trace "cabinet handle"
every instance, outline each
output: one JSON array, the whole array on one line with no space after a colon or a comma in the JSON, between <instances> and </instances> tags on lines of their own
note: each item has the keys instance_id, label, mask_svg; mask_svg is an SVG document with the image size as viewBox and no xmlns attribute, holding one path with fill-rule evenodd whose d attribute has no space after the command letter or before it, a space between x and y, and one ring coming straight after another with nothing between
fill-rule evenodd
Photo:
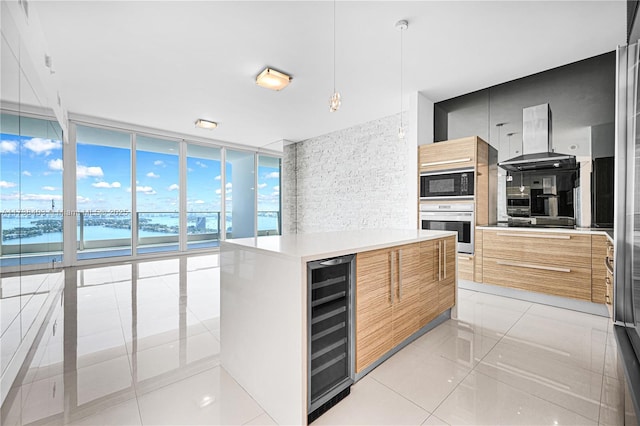
<instances>
[{"instance_id":1,"label":"cabinet handle","mask_svg":"<svg viewBox=\"0 0 640 426\"><path fill-rule=\"evenodd\" d=\"M607 270L610 274L612 274L614 273L613 268L610 262L608 257L607 256L604 260L604 263Z\"/></svg>"},{"instance_id":2,"label":"cabinet handle","mask_svg":"<svg viewBox=\"0 0 640 426\"><path fill-rule=\"evenodd\" d=\"M512 266L526 268L544 270L550 271L570 273L572 271L567 268L563 268L547 266L521 263L504 261L497 261L496 263L500 265L508 266Z\"/></svg>"},{"instance_id":3,"label":"cabinet handle","mask_svg":"<svg viewBox=\"0 0 640 426\"><path fill-rule=\"evenodd\" d=\"M443 258L444 279L448 278L447 277L447 240L444 240L443 243L444 243Z\"/></svg>"},{"instance_id":4,"label":"cabinet handle","mask_svg":"<svg viewBox=\"0 0 640 426\"><path fill-rule=\"evenodd\" d=\"M572 236L566 235L548 235L550 236L543 235L539 235L533 234L528 236L526 232L518 233L505 233L499 232L495 234L498 236L515 237L531 238L554 239L570 240Z\"/></svg>"},{"instance_id":5,"label":"cabinet handle","mask_svg":"<svg viewBox=\"0 0 640 426\"><path fill-rule=\"evenodd\" d=\"M438 281L441 281L441 261L442 256L441 247L442 241L438 241Z\"/></svg>"},{"instance_id":6,"label":"cabinet handle","mask_svg":"<svg viewBox=\"0 0 640 426\"><path fill-rule=\"evenodd\" d=\"M461 260L471 261L473 258L469 256L464 256L458 255L458 259Z\"/></svg>"},{"instance_id":7,"label":"cabinet handle","mask_svg":"<svg viewBox=\"0 0 640 426\"><path fill-rule=\"evenodd\" d=\"M390 277L389 284L390 298L390 302L393 306L394 301L393 282L393 278L395 274L394 259L394 252L390 250L389 256L390 254Z\"/></svg>"},{"instance_id":8,"label":"cabinet handle","mask_svg":"<svg viewBox=\"0 0 640 426\"><path fill-rule=\"evenodd\" d=\"M398 301L400 301L402 296L402 269L403 271L402 264L402 251L400 248L398 251Z\"/></svg>"},{"instance_id":9,"label":"cabinet handle","mask_svg":"<svg viewBox=\"0 0 640 426\"><path fill-rule=\"evenodd\" d=\"M447 160L432 162L422 163L421 165L422 167L426 167L440 165L457 163L466 162L470 162L472 158L460 158L462 159Z\"/></svg>"}]
</instances>

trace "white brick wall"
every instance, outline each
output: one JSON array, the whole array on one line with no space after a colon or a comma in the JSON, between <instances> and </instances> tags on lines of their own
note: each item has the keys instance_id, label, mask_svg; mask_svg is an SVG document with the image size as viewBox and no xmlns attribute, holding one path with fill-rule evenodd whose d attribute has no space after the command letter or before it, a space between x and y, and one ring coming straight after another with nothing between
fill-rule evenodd
<instances>
[{"instance_id":1,"label":"white brick wall","mask_svg":"<svg viewBox=\"0 0 640 426\"><path fill-rule=\"evenodd\" d=\"M283 170L283 233L299 233L339 230L385 228L417 228L417 177L416 142L408 139L400 141L397 136L399 115L394 115L284 147Z\"/></svg>"}]
</instances>

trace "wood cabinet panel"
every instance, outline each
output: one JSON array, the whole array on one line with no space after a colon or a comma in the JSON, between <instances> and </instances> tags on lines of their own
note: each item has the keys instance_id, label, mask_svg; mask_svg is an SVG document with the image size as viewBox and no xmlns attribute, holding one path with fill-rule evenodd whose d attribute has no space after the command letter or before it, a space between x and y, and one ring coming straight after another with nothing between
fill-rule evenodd
<instances>
[{"instance_id":1,"label":"wood cabinet panel","mask_svg":"<svg viewBox=\"0 0 640 426\"><path fill-rule=\"evenodd\" d=\"M423 327L438 315L438 287L436 282L435 271L437 271L437 256L435 248L436 245L434 241L425 241L420 243L420 248L421 262L423 266L422 275L422 280L420 288L420 327Z\"/></svg>"},{"instance_id":2,"label":"wood cabinet panel","mask_svg":"<svg viewBox=\"0 0 640 426\"><path fill-rule=\"evenodd\" d=\"M473 255L463 254L458 254L457 261L458 259L458 278L466 280L473 281L474 277L474 270L475 258Z\"/></svg>"},{"instance_id":3,"label":"wood cabinet panel","mask_svg":"<svg viewBox=\"0 0 640 426\"><path fill-rule=\"evenodd\" d=\"M475 167L476 155L476 136L453 140L450 140L445 143L435 143L419 146L419 170L422 172L463 168L471 168Z\"/></svg>"},{"instance_id":4,"label":"wood cabinet panel","mask_svg":"<svg viewBox=\"0 0 640 426\"><path fill-rule=\"evenodd\" d=\"M605 265L605 261L607 254L607 237L602 235L592 235L591 254L592 267L591 280L591 291L592 289L591 301L595 303L606 303L606 298L607 288L606 284L607 276L607 270Z\"/></svg>"},{"instance_id":5,"label":"wood cabinet panel","mask_svg":"<svg viewBox=\"0 0 640 426\"><path fill-rule=\"evenodd\" d=\"M475 241L474 245L475 261L474 281L479 283L483 282L483 229L475 229Z\"/></svg>"},{"instance_id":6,"label":"wood cabinet panel","mask_svg":"<svg viewBox=\"0 0 640 426\"><path fill-rule=\"evenodd\" d=\"M536 262L535 259L525 262L509 260L503 260L485 257L483 261L483 274L485 283L560 296L591 301L591 265L582 265L562 266L563 267L550 266L543 262Z\"/></svg>"},{"instance_id":7,"label":"wood cabinet panel","mask_svg":"<svg viewBox=\"0 0 640 426\"><path fill-rule=\"evenodd\" d=\"M483 256L486 262L487 258L510 260L526 263L539 263L571 266L576 265L591 268L591 235L584 235L567 233L516 231L506 229L497 231L483 230ZM483 265L484 272L486 275L486 265Z\"/></svg>"},{"instance_id":8,"label":"wood cabinet panel","mask_svg":"<svg viewBox=\"0 0 640 426\"><path fill-rule=\"evenodd\" d=\"M394 287L396 291L392 308L393 340L393 346L396 346L410 336L420 328L420 286L422 281L420 243L418 243L399 247L391 254L397 257L396 269L397 277Z\"/></svg>"},{"instance_id":9,"label":"wood cabinet panel","mask_svg":"<svg viewBox=\"0 0 640 426\"><path fill-rule=\"evenodd\" d=\"M392 326L391 281L391 267L392 251L387 249L359 253L356 257L356 372L360 372L387 352L392 349L393 342L391 338L393 330Z\"/></svg>"},{"instance_id":10,"label":"wood cabinet panel","mask_svg":"<svg viewBox=\"0 0 640 426\"><path fill-rule=\"evenodd\" d=\"M442 265L440 277L438 284L438 298L439 314L452 307L455 305L456 262L457 257L456 246L456 241L454 237L449 237L441 240L440 249L442 253L441 261Z\"/></svg>"}]
</instances>

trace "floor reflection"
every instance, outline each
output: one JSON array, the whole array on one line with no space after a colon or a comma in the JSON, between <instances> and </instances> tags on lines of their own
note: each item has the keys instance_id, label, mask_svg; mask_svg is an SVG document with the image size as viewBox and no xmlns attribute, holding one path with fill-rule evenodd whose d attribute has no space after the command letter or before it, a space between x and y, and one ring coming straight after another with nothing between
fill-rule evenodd
<instances>
[{"instance_id":1,"label":"floor reflection","mask_svg":"<svg viewBox=\"0 0 640 426\"><path fill-rule=\"evenodd\" d=\"M219 286L218 257L209 255L88 268L66 268L64 290L55 298L55 304L2 408L1 425L52 424L68 424L116 406L219 365Z\"/></svg>"}]
</instances>

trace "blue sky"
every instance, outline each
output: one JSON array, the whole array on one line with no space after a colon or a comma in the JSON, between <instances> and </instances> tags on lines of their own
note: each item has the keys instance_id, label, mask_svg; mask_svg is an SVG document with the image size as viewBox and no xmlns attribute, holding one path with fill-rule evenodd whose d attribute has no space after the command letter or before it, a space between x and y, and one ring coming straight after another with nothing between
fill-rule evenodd
<instances>
[{"instance_id":1,"label":"blue sky","mask_svg":"<svg viewBox=\"0 0 640 426\"><path fill-rule=\"evenodd\" d=\"M51 200L55 202L55 210L62 209L62 143L56 140L24 137L0 133L0 198L3 211L15 209L51 209ZM88 210L131 209L131 198L130 153L128 149L77 143L77 210ZM138 211L178 211L179 192L178 155L139 151L135 154L137 158L137 172L135 188L137 199ZM222 191L220 173L220 161L188 157L187 162L187 207L189 211L220 211ZM258 169L258 210L279 210L279 169L261 166ZM224 192L230 202L233 194L233 185L227 182ZM227 164L228 173L233 168Z\"/></svg>"}]
</instances>

